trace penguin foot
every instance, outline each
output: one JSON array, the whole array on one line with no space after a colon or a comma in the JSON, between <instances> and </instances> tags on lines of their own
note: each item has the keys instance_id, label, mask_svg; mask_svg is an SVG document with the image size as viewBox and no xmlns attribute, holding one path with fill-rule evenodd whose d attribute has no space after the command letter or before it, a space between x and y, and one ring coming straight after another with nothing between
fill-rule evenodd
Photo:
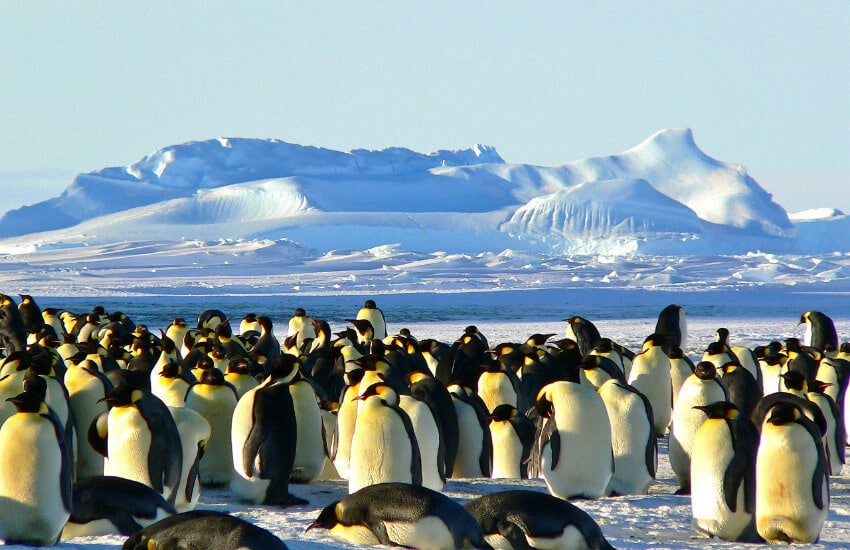
<instances>
[{"instance_id":1,"label":"penguin foot","mask_svg":"<svg viewBox=\"0 0 850 550\"><path fill-rule=\"evenodd\" d=\"M691 493L690 488L678 488L674 493L674 495L690 495Z\"/></svg>"}]
</instances>

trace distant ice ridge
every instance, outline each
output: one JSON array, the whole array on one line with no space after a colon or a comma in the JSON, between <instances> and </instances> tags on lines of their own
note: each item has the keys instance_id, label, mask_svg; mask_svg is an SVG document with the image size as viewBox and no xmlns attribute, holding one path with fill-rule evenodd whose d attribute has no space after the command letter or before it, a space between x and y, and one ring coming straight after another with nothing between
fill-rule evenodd
<instances>
[{"instance_id":1,"label":"distant ice ridge","mask_svg":"<svg viewBox=\"0 0 850 550\"><path fill-rule=\"evenodd\" d=\"M507 249L546 254L738 254L754 251L777 253L824 253L850 250L850 223L842 213L832 210L805 214L793 219L741 166L722 163L699 150L688 127L662 130L626 152L549 167L506 163L492 147L476 144L470 149L423 154L402 148L342 152L273 140L224 138L165 147L130 165L80 175L59 197L6 213L0 223L0 250L26 250L35 243L51 242L51 248L116 243L132 240L163 241L237 239L287 239L313 251L326 252L339 249L363 250L393 243L401 249L425 253L498 253Z\"/></svg>"}]
</instances>

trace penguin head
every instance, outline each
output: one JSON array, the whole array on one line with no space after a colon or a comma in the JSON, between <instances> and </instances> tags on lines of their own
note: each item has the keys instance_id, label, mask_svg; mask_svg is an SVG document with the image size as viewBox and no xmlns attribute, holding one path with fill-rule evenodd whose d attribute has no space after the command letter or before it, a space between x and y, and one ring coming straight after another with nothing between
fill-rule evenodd
<instances>
[{"instance_id":1,"label":"penguin head","mask_svg":"<svg viewBox=\"0 0 850 550\"><path fill-rule=\"evenodd\" d=\"M548 340L555 335L554 333L546 334L534 333L527 339L526 343L533 346L538 347L545 345Z\"/></svg>"},{"instance_id":2,"label":"penguin head","mask_svg":"<svg viewBox=\"0 0 850 550\"><path fill-rule=\"evenodd\" d=\"M600 338L597 342L593 349L596 353L602 354L606 354L610 353L614 350L613 341L609 338Z\"/></svg>"},{"instance_id":3,"label":"penguin head","mask_svg":"<svg viewBox=\"0 0 850 550\"><path fill-rule=\"evenodd\" d=\"M273 360L269 370L269 374L274 380L288 383L293 380L299 371L300 364L297 357L287 354L280 354Z\"/></svg>"},{"instance_id":4,"label":"penguin head","mask_svg":"<svg viewBox=\"0 0 850 550\"><path fill-rule=\"evenodd\" d=\"M302 318L307 316L307 313L305 309L301 308L296 308L294 311L293 316L296 317L300 317Z\"/></svg>"},{"instance_id":5,"label":"penguin head","mask_svg":"<svg viewBox=\"0 0 850 550\"><path fill-rule=\"evenodd\" d=\"M174 318L172 322L172 326L174 326L182 328L187 326L187 321L183 318L177 317L179 318Z\"/></svg>"},{"instance_id":6,"label":"penguin head","mask_svg":"<svg viewBox=\"0 0 850 550\"><path fill-rule=\"evenodd\" d=\"M2 368L8 370L15 372L23 371L28 369L32 361L30 354L24 351L15 351L3 359Z\"/></svg>"},{"instance_id":7,"label":"penguin head","mask_svg":"<svg viewBox=\"0 0 850 550\"><path fill-rule=\"evenodd\" d=\"M161 369L160 376L166 378L176 378L180 376L181 370L180 365L174 361L170 361L163 365Z\"/></svg>"},{"instance_id":8,"label":"penguin head","mask_svg":"<svg viewBox=\"0 0 850 550\"><path fill-rule=\"evenodd\" d=\"M553 403L549 398L549 394L547 388L545 387L539 391L535 404L535 408L540 416L544 418L551 418L554 414L554 407Z\"/></svg>"},{"instance_id":9,"label":"penguin head","mask_svg":"<svg viewBox=\"0 0 850 550\"><path fill-rule=\"evenodd\" d=\"M780 375L783 379L785 387L790 390L806 391L807 383L806 378L802 373L795 371L788 371Z\"/></svg>"},{"instance_id":10,"label":"penguin head","mask_svg":"<svg viewBox=\"0 0 850 550\"><path fill-rule=\"evenodd\" d=\"M728 374L732 374L736 372L738 365L733 362L729 361L722 364L719 368L720 371L722 371L724 375Z\"/></svg>"},{"instance_id":11,"label":"penguin head","mask_svg":"<svg viewBox=\"0 0 850 550\"><path fill-rule=\"evenodd\" d=\"M111 407L120 407L131 406L135 403L143 398L145 394L142 390L135 386L122 384L116 387L103 398L98 401L104 401Z\"/></svg>"},{"instance_id":12,"label":"penguin head","mask_svg":"<svg viewBox=\"0 0 850 550\"><path fill-rule=\"evenodd\" d=\"M660 346L664 343L669 340L669 336L659 333L653 333L645 338L642 348L644 351L652 347Z\"/></svg>"},{"instance_id":13,"label":"penguin head","mask_svg":"<svg viewBox=\"0 0 850 550\"><path fill-rule=\"evenodd\" d=\"M673 347L668 350L667 355L669 359L683 359L685 355L682 349L678 347Z\"/></svg>"},{"instance_id":14,"label":"penguin head","mask_svg":"<svg viewBox=\"0 0 850 550\"><path fill-rule=\"evenodd\" d=\"M801 353L802 351L801 345L799 339L795 338L789 338L785 340L785 347L786 351L791 352Z\"/></svg>"},{"instance_id":15,"label":"penguin head","mask_svg":"<svg viewBox=\"0 0 850 550\"><path fill-rule=\"evenodd\" d=\"M408 375L407 380L409 385L412 386L416 383L435 378L431 374L422 371L414 370Z\"/></svg>"},{"instance_id":16,"label":"penguin head","mask_svg":"<svg viewBox=\"0 0 850 550\"><path fill-rule=\"evenodd\" d=\"M226 383L225 381L224 374L219 370L215 368L204 370L200 377L199 382L200 384L217 385L222 385Z\"/></svg>"},{"instance_id":17,"label":"penguin head","mask_svg":"<svg viewBox=\"0 0 850 550\"><path fill-rule=\"evenodd\" d=\"M782 426L796 421L802 417L802 413L798 407L786 402L779 402L771 408L765 421L765 422L775 426Z\"/></svg>"},{"instance_id":18,"label":"penguin head","mask_svg":"<svg viewBox=\"0 0 850 550\"><path fill-rule=\"evenodd\" d=\"M740 411L737 406L730 402L726 401L720 401L705 405L696 405L691 408L702 411L707 415L709 419L727 419L732 420L736 418L740 415Z\"/></svg>"},{"instance_id":19,"label":"penguin head","mask_svg":"<svg viewBox=\"0 0 850 550\"><path fill-rule=\"evenodd\" d=\"M25 413L34 413L47 414L48 410L47 406L44 402L44 398L36 392L26 390L14 397L7 398L6 401L12 403L18 412Z\"/></svg>"},{"instance_id":20,"label":"penguin head","mask_svg":"<svg viewBox=\"0 0 850 550\"><path fill-rule=\"evenodd\" d=\"M258 318L258 316L254 313L248 313L243 317L243 321L247 323L252 323L257 322Z\"/></svg>"},{"instance_id":21,"label":"penguin head","mask_svg":"<svg viewBox=\"0 0 850 550\"><path fill-rule=\"evenodd\" d=\"M365 374L365 370L359 367L357 367L347 371L343 374L343 378L347 386L353 386L359 384Z\"/></svg>"},{"instance_id":22,"label":"penguin head","mask_svg":"<svg viewBox=\"0 0 850 550\"><path fill-rule=\"evenodd\" d=\"M377 396L386 404L396 406L399 404L399 398L398 394L390 385L383 382L378 382L370 386L355 399L365 401L370 397Z\"/></svg>"},{"instance_id":23,"label":"penguin head","mask_svg":"<svg viewBox=\"0 0 850 550\"><path fill-rule=\"evenodd\" d=\"M215 360L222 360L226 358L226 350L222 345L218 344L213 344L209 353L210 356Z\"/></svg>"},{"instance_id":24,"label":"penguin head","mask_svg":"<svg viewBox=\"0 0 850 550\"><path fill-rule=\"evenodd\" d=\"M807 382L807 388L809 392L815 392L813 393L823 394L825 390L834 384L829 383L818 380L812 380Z\"/></svg>"},{"instance_id":25,"label":"penguin head","mask_svg":"<svg viewBox=\"0 0 850 550\"><path fill-rule=\"evenodd\" d=\"M245 374L251 374L254 370L249 359L243 356L238 356L231 359L228 363L225 369L226 373ZM205 370L219 370L214 368L211 359L209 362L209 367ZM205 372L200 375L203 377Z\"/></svg>"},{"instance_id":26,"label":"penguin head","mask_svg":"<svg viewBox=\"0 0 850 550\"><path fill-rule=\"evenodd\" d=\"M262 330L268 333L271 333L273 328L273 323L271 319L267 316L258 316L256 320Z\"/></svg>"},{"instance_id":27,"label":"penguin head","mask_svg":"<svg viewBox=\"0 0 850 550\"><path fill-rule=\"evenodd\" d=\"M490 422L499 421L508 421L517 416L518 410L513 406L509 404L501 404L495 407L489 416Z\"/></svg>"},{"instance_id":28,"label":"penguin head","mask_svg":"<svg viewBox=\"0 0 850 550\"><path fill-rule=\"evenodd\" d=\"M701 361L695 365L694 373L700 380L711 380L716 378L717 374L717 370L714 364L710 362L706 361Z\"/></svg>"},{"instance_id":29,"label":"penguin head","mask_svg":"<svg viewBox=\"0 0 850 550\"><path fill-rule=\"evenodd\" d=\"M335 501L326 506L320 513L316 520L307 527L305 531L315 528L328 529L328 530L332 529L340 523L341 513L341 505L340 501Z\"/></svg>"},{"instance_id":30,"label":"penguin head","mask_svg":"<svg viewBox=\"0 0 850 550\"><path fill-rule=\"evenodd\" d=\"M366 300L363 307L366 309L376 309L377 307L376 303L374 300L368 299L370 300Z\"/></svg>"},{"instance_id":31,"label":"penguin head","mask_svg":"<svg viewBox=\"0 0 850 550\"><path fill-rule=\"evenodd\" d=\"M43 400L46 398L47 387L47 383L46 379L39 375L39 373L32 368L29 368L25 373L23 381L23 387L25 391L38 396Z\"/></svg>"},{"instance_id":32,"label":"penguin head","mask_svg":"<svg viewBox=\"0 0 850 550\"><path fill-rule=\"evenodd\" d=\"M722 343L720 344L726 345L728 341L729 333L729 329L722 327L717 329L715 336L715 342Z\"/></svg>"}]
</instances>

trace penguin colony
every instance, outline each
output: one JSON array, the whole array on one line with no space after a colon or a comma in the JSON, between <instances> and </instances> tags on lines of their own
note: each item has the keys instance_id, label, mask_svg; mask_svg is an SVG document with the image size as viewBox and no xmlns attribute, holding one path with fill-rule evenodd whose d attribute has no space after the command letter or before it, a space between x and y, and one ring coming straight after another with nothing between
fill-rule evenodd
<instances>
[{"instance_id":1,"label":"penguin colony","mask_svg":"<svg viewBox=\"0 0 850 550\"><path fill-rule=\"evenodd\" d=\"M356 544L436 548L611 548L598 524L570 500L646 493L656 476L658 437L668 438L670 462L682 494L691 494L693 530L731 541L815 543L829 511L829 481L843 468L847 438L845 397L850 369L850 344L840 344L832 321L821 312L804 312L805 337L748 348L732 345L723 327L696 363L685 354L688 327L681 306L666 307L638 353L602 336L592 322L576 315L567 319L566 338L552 340L555 334L532 334L525 342L493 344L473 325L451 343L416 338L405 329L389 334L383 313L370 299L341 333L299 308L288 322L285 341L278 342L269 316L248 314L235 331L224 311L202 311L195 326L178 317L157 335L120 312L107 313L101 306L84 315L38 306L32 296L0 297L0 541L46 547L77 536L112 534L128 536L124 548L287 548L270 532L225 513L194 509L204 487L224 488L233 499L271 506L300 506L308 502L290 493L292 485L323 479L345 479L350 495L328 505L305 529L327 529L334 536ZM506 491L486 495L462 505L441 493L447 479L542 479L548 491Z\"/></svg>"}]
</instances>

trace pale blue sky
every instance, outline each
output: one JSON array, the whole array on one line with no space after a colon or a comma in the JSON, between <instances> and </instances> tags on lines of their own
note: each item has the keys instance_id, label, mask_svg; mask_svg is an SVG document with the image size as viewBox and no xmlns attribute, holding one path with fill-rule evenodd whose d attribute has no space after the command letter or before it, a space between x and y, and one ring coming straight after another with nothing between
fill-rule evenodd
<instances>
[{"instance_id":1,"label":"pale blue sky","mask_svg":"<svg viewBox=\"0 0 850 550\"><path fill-rule=\"evenodd\" d=\"M0 198L8 205L51 196L77 173L130 163L159 148L180 142L224 136L270 138L343 150L403 146L422 152L468 147L477 142L494 146L507 161L548 165L621 152L664 127L690 126L700 147L713 158L742 165L790 212L817 206L850 207L850 2L764 2L726 3L654 2L572 3L257 2L247 3L163 2L0 2Z\"/></svg>"}]
</instances>

